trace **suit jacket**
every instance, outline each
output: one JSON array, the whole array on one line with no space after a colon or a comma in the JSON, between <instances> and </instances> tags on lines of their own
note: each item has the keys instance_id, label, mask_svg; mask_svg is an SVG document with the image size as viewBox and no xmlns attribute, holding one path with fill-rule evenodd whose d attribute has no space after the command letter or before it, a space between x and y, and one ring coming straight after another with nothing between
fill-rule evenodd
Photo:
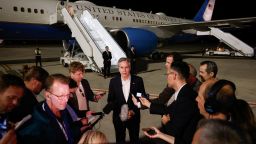
<instances>
[{"instance_id":1,"label":"suit jacket","mask_svg":"<svg viewBox=\"0 0 256 144\"><path fill-rule=\"evenodd\" d=\"M168 87L168 84L159 95L159 97L152 100L151 99L151 103L153 103L164 104L162 105L166 104L171 97L174 92L175 92L174 89ZM161 113L162 115L162 112Z\"/></svg>"},{"instance_id":2,"label":"suit jacket","mask_svg":"<svg viewBox=\"0 0 256 144\"><path fill-rule=\"evenodd\" d=\"M110 51L108 53L110 54L107 54L107 51L104 51L102 55L104 60L104 62L111 62L112 56L112 55Z\"/></svg>"},{"instance_id":3,"label":"suit jacket","mask_svg":"<svg viewBox=\"0 0 256 144\"><path fill-rule=\"evenodd\" d=\"M200 114L195 99L197 95L197 93L187 84L182 87L177 96L177 99L172 103L168 106L160 104L152 103L151 104L150 109L150 113L158 113L162 112L162 114L169 114L170 116L170 121L165 125L165 129L166 133L175 137L175 144L182 143L191 143L193 136L194 133L196 129L197 123L200 118ZM188 127L190 128L188 131Z\"/></svg>"},{"instance_id":4,"label":"suit jacket","mask_svg":"<svg viewBox=\"0 0 256 144\"><path fill-rule=\"evenodd\" d=\"M129 110L133 110L135 113L134 117L132 119L137 122L140 122L140 112L139 108L135 105L133 103L131 94L133 94L135 97L138 92L141 93L142 93L143 96L146 96L143 80L141 77L131 75L130 93L127 102L126 101L123 93L122 86L121 76L117 76L111 79L110 82L109 86L108 103L107 105L110 107L110 110L113 110L113 121L120 121L120 119L119 115L121 111L121 108L123 104L128 104L128 106Z\"/></svg>"},{"instance_id":5,"label":"suit jacket","mask_svg":"<svg viewBox=\"0 0 256 144\"><path fill-rule=\"evenodd\" d=\"M85 102L87 102L88 110L90 109L89 105L89 101L95 101L94 93L93 92L91 88L90 89L90 85L89 83L86 79L82 79L81 83L84 89L84 93L86 97L87 101ZM77 96L74 94L73 93L73 97L69 99L69 102L68 102L72 108L74 108L75 111L78 112L78 108L79 109Z\"/></svg>"}]
</instances>

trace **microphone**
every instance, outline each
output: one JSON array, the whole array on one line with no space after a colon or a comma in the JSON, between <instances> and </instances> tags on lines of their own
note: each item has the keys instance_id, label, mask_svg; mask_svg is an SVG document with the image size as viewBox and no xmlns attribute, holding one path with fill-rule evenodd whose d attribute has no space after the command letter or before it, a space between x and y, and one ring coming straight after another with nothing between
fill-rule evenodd
<instances>
[{"instance_id":1,"label":"microphone","mask_svg":"<svg viewBox=\"0 0 256 144\"><path fill-rule=\"evenodd\" d=\"M108 103L103 109L103 112L106 114L108 114L112 111L113 107L112 103Z\"/></svg>"},{"instance_id":2,"label":"microphone","mask_svg":"<svg viewBox=\"0 0 256 144\"><path fill-rule=\"evenodd\" d=\"M128 118L128 105L127 104L123 104L121 108L121 111L119 116L120 116L121 121L123 121L123 122L127 120Z\"/></svg>"},{"instance_id":3,"label":"microphone","mask_svg":"<svg viewBox=\"0 0 256 144\"><path fill-rule=\"evenodd\" d=\"M88 124L91 124L92 121L94 121L96 117L92 115L88 115L90 116L87 116L88 122Z\"/></svg>"},{"instance_id":4,"label":"microphone","mask_svg":"<svg viewBox=\"0 0 256 144\"><path fill-rule=\"evenodd\" d=\"M92 116L101 115L103 115L103 112L95 112L91 113Z\"/></svg>"}]
</instances>

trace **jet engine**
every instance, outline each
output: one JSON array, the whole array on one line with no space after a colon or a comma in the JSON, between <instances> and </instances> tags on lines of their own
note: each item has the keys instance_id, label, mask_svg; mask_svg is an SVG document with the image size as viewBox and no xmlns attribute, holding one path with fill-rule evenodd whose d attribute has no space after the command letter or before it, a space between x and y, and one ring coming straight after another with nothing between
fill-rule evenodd
<instances>
[{"instance_id":1,"label":"jet engine","mask_svg":"<svg viewBox=\"0 0 256 144\"><path fill-rule=\"evenodd\" d=\"M114 37L118 44L122 47L125 52L133 45L135 49L137 57L138 56L145 56L150 54L154 51L157 46L157 36L153 33L147 30L136 28L125 28L118 30Z\"/></svg>"}]
</instances>

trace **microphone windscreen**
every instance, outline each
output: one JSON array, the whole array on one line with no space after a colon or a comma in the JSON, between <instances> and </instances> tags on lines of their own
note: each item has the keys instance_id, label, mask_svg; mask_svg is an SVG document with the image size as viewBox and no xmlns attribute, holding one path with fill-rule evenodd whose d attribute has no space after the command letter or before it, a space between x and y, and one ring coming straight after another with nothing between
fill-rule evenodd
<instances>
[{"instance_id":1,"label":"microphone windscreen","mask_svg":"<svg viewBox=\"0 0 256 144\"><path fill-rule=\"evenodd\" d=\"M123 104L121 108L120 117L121 121L126 121L128 118L128 105L127 104Z\"/></svg>"}]
</instances>

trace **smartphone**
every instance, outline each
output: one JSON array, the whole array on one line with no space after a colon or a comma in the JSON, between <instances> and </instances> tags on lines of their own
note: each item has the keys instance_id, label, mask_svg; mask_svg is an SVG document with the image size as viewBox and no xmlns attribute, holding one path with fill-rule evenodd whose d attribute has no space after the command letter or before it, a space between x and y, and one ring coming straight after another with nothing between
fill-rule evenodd
<instances>
[{"instance_id":1,"label":"smartphone","mask_svg":"<svg viewBox=\"0 0 256 144\"><path fill-rule=\"evenodd\" d=\"M143 131L145 131L150 135L155 135L156 133L154 129L150 128L142 128Z\"/></svg>"},{"instance_id":2,"label":"smartphone","mask_svg":"<svg viewBox=\"0 0 256 144\"><path fill-rule=\"evenodd\" d=\"M137 97L141 97L142 95L142 93L137 93L136 95Z\"/></svg>"}]
</instances>

